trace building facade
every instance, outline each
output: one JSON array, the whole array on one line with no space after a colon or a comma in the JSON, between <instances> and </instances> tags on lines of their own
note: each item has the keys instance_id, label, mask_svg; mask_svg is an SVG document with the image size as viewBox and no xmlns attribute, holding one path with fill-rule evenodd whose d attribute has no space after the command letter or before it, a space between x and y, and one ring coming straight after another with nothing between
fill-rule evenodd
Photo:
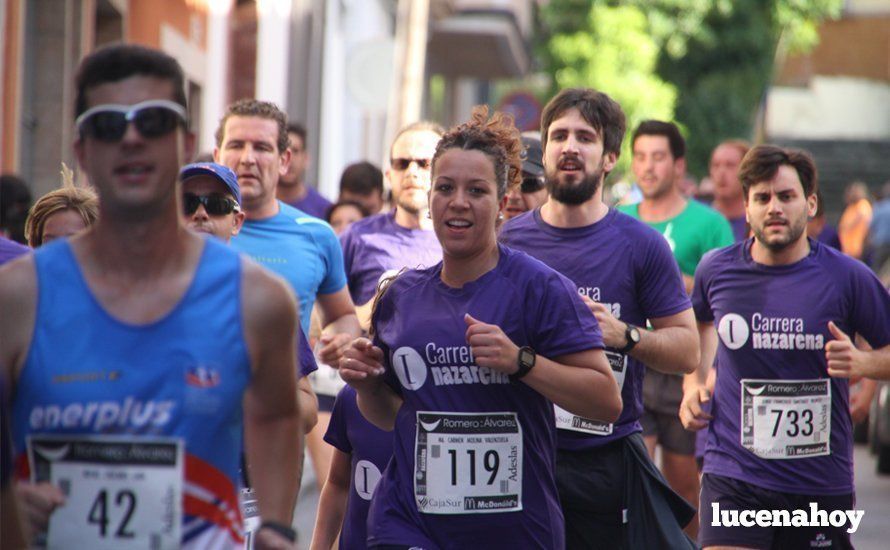
<instances>
[{"instance_id":1,"label":"building facade","mask_svg":"<svg viewBox=\"0 0 890 550\"><path fill-rule=\"evenodd\" d=\"M350 163L365 159L383 165L387 162L387 144L400 126L435 112L440 123L449 124L467 118L471 105L486 101L486 84L496 78L521 77L528 71L533 0L0 0L3 81L0 85L0 173L17 173L27 181L35 197L58 187L61 161L74 168L74 73L82 57L101 45L119 41L142 44L163 50L178 59L186 73L191 127L197 133L200 153L213 151L215 126L228 103L246 96L275 102L308 128L307 146L313 159L307 180L330 198L335 198L341 170ZM430 106L430 81L445 82L437 107Z\"/></svg>"}]
</instances>

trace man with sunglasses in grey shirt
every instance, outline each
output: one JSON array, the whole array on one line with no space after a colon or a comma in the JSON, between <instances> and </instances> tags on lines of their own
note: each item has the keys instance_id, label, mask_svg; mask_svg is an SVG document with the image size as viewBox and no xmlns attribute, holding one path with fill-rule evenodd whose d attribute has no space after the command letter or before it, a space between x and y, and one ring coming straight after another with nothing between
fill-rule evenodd
<instances>
[{"instance_id":1,"label":"man with sunglasses in grey shirt","mask_svg":"<svg viewBox=\"0 0 890 550\"><path fill-rule=\"evenodd\" d=\"M415 268L432 266L440 261L442 256L441 247L428 220L428 197L432 156L444 129L431 122L417 122L403 128L396 136L390 149L390 165L384 174L392 189L392 198L395 208L391 211L366 218L355 223L340 237L349 289L354 303L367 313L380 279L397 273L404 268ZM360 312L359 317L365 329L367 317Z\"/></svg>"}]
</instances>

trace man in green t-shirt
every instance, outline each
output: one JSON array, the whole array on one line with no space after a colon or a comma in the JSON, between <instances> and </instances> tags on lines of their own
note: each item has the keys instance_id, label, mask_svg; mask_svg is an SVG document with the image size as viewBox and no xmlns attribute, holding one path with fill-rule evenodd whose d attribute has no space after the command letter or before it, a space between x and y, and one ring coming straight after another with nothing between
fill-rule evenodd
<instances>
[{"instance_id":1,"label":"man in green t-shirt","mask_svg":"<svg viewBox=\"0 0 890 550\"><path fill-rule=\"evenodd\" d=\"M669 122L651 120L641 123L632 136L632 168L643 196L642 202L618 208L623 212L639 219L660 232L668 242L680 267L688 293L692 290L694 272L703 255L709 250L733 244L733 236L729 223L720 213L694 200L688 200L680 192L678 186L685 176L685 142L676 125ZM672 488L693 504L698 505L699 482L695 457L695 433L685 431L677 416L682 395L682 377L647 369L643 384L644 412L641 420L645 442L653 459L656 446L660 445L662 450L662 470ZM687 526L686 533L694 538L697 533L698 522L694 520Z\"/></svg>"}]
</instances>

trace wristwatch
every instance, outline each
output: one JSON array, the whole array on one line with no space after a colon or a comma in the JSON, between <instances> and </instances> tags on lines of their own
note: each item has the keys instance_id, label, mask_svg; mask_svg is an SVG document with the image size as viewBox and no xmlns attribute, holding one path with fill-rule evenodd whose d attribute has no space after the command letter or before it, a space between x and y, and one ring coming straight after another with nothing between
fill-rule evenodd
<instances>
[{"instance_id":1,"label":"wristwatch","mask_svg":"<svg viewBox=\"0 0 890 550\"><path fill-rule=\"evenodd\" d=\"M620 353L625 354L632 350L640 341L641 336L638 327L628 323L625 323L626 327L625 336L627 343L624 347L619 350Z\"/></svg>"},{"instance_id":2,"label":"wristwatch","mask_svg":"<svg viewBox=\"0 0 890 550\"><path fill-rule=\"evenodd\" d=\"M517 381L529 373L535 365L536 361L536 352L530 347L524 346L519 349L518 362L518 370L513 374L509 375L509 378L513 381Z\"/></svg>"}]
</instances>

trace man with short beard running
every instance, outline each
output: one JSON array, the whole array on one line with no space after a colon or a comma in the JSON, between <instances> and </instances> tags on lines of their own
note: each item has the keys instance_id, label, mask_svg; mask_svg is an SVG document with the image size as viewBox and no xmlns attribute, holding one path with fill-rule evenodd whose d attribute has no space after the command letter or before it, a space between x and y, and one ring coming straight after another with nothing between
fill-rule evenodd
<instances>
[{"instance_id":1,"label":"man with short beard running","mask_svg":"<svg viewBox=\"0 0 890 550\"><path fill-rule=\"evenodd\" d=\"M556 408L558 435L557 482L566 524L567 548L620 548L691 547L691 543L681 530L695 511L670 489L648 457L641 435L643 365L667 372L684 373L693 371L698 361L698 349L691 306L677 265L664 238L656 231L602 203L602 185L606 175L616 166L625 129L625 118L620 106L605 94L591 89L565 89L549 102L541 118L545 174L550 197L543 206L507 221L499 237L505 245L527 252L571 279L599 322L611 367L622 391L623 411L615 424L584 418ZM643 329L648 318L654 330Z\"/></svg>"},{"instance_id":2,"label":"man with short beard running","mask_svg":"<svg viewBox=\"0 0 890 550\"><path fill-rule=\"evenodd\" d=\"M702 405L712 398L695 373L686 376L680 415L686 429L699 430L709 425L700 499L701 528L699 542L706 548L852 548L848 523L842 526L811 526L797 522L787 526L763 525L760 518L746 526L745 511L805 511L808 519L812 505L825 512L854 510L852 427L847 380L828 376L847 371L860 372L863 363L890 369L890 296L866 266L806 236L807 217L816 213L817 169L807 153L766 145L753 148L743 160L739 173L746 203L746 215L755 237L707 254L697 268L692 299L701 339L701 370L712 365L716 352L718 366L711 413L702 412ZM875 351L858 351L851 340L858 333L871 344Z\"/></svg>"}]
</instances>

